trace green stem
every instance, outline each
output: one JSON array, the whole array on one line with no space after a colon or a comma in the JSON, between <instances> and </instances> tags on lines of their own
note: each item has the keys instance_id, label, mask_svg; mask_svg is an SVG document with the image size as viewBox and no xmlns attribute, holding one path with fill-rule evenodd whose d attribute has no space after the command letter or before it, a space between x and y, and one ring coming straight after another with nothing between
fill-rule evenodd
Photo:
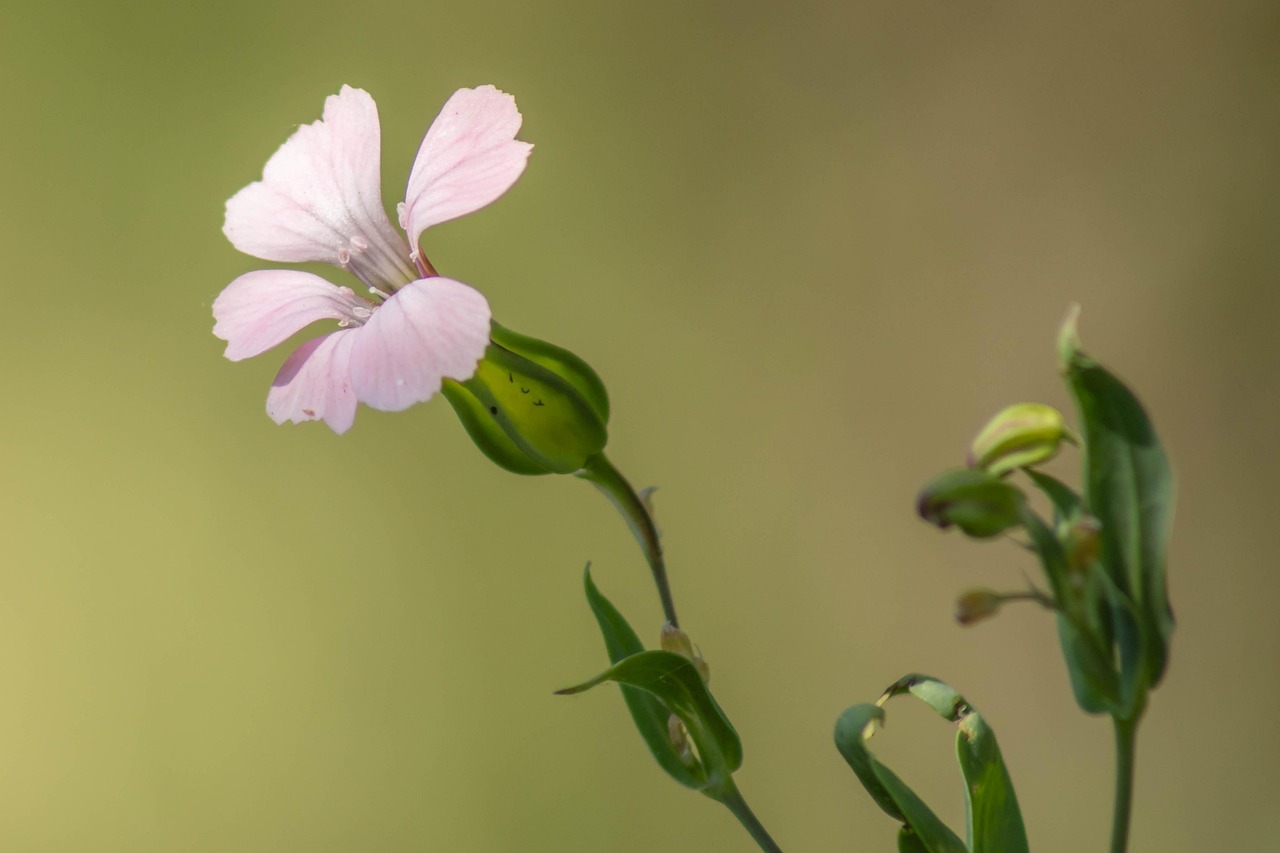
<instances>
[{"instance_id":1,"label":"green stem","mask_svg":"<svg viewBox=\"0 0 1280 853\"><path fill-rule=\"evenodd\" d=\"M623 517L640 545L651 570L661 601L666 621L674 627L678 627L674 603L670 590L658 531L647 506L626 479L609 461L602 453L588 459L582 470L575 472L577 476L594 484L611 502Z\"/></svg>"},{"instance_id":2,"label":"green stem","mask_svg":"<svg viewBox=\"0 0 1280 853\"><path fill-rule=\"evenodd\" d=\"M718 792L712 795L729 809L765 853L782 853L781 849L769 834L750 808L732 780L728 779Z\"/></svg>"},{"instance_id":3,"label":"green stem","mask_svg":"<svg viewBox=\"0 0 1280 853\"><path fill-rule=\"evenodd\" d=\"M1127 848L1133 792L1136 732L1138 721L1138 715L1128 719L1114 718L1116 754L1116 780L1114 813L1111 846L1111 853L1125 853Z\"/></svg>"}]
</instances>

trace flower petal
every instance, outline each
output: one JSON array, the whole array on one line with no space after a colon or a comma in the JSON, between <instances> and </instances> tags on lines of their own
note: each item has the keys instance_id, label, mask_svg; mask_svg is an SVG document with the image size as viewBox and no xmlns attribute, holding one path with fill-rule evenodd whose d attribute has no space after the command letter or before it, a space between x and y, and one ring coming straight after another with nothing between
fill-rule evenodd
<instances>
[{"instance_id":1,"label":"flower petal","mask_svg":"<svg viewBox=\"0 0 1280 853\"><path fill-rule=\"evenodd\" d=\"M223 232L237 249L263 259L284 262L320 261L342 265L355 237L357 252L367 250L396 257L408 279L413 277L402 240L386 216L380 192L380 131L376 106L367 92L344 85L340 93L327 99L322 120L301 127L268 159L262 180L248 185L227 202Z\"/></svg>"},{"instance_id":2,"label":"flower petal","mask_svg":"<svg viewBox=\"0 0 1280 853\"><path fill-rule=\"evenodd\" d=\"M490 309L483 295L468 286L448 278L435 277L414 282L399 290L377 310L367 324L358 329L350 360L352 386L359 401L381 410L398 411L431 398L439 389L443 378L465 380L472 375L489 342Z\"/></svg>"},{"instance_id":3,"label":"flower petal","mask_svg":"<svg viewBox=\"0 0 1280 853\"><path fill-rule=\"evenodd\" d=\"M237 361L259 354L279 344L311 323L325 319L359 322L369 316L372 306L348 288L336 286L315 275L294 270L261 270L242 275L229 284L213 302L213 313L215 318L214 335L228 342L225 355L229 360Z\"/></svg>"},{"instance_id":4,"label":"flower petal","mask_svg":"<svg viewBox=\"0 0 1280 853\"><path fill-rule=\"evenodd\" d=\"M415 250L422 231L429 227L475 211L493 202L509 189L524 170L532 145L514 139L523 121L513 97L487 84L475 89L460 89L451 96L427 132L417 155L409 178L401 221Z\"/></svg>"},{"instance_id":5,"label":"flower petal","mask_svg":"<svg viewBox=\"0 0 1280 853\"><path fill-rule=\"evenodd\" d=\"M280 369L267 396L266 412L279 425L289 420L294 423L322 419L338 434L344 433L353 425L357 404L350 382L349 358L357 329L341 330L305 343L292 353Z\"/></svg>"}]
</instances>

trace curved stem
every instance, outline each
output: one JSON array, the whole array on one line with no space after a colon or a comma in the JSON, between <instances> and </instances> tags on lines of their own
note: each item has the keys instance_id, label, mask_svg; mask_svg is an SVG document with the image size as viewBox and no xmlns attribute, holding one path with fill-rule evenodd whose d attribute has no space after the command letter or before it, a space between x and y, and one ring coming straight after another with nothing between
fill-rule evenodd
<instances>
[{"instance_id":1,"label":"curved stem","mask_svg":"<svg viewBox=\"0 0 1280 853\"><path fill-rule=\"evenodd\" d=\"M1130 719L1114 718L1116 754L1116 778L1115 799L1111 846L1111 853L1125 853L1127 848L1132 802L1134 775L1136 732L1138 720L1136 715Z\"/></svg>"},{"instance_id":2,"label":"curved stem","mask_svg":"<svg viewBox=\"0 0 1280 853\"><path fill-rule=\"evenodd\" d=\"M740 792L730 778L717 794L712 795L729 808L734 815L765 853L782 853L781 849L772 838L748 805Z\"/></svg>"},{"instance_id":3,"label":"curved stem","mask_svg":"<svg viewBox=\"0 0 1280 853\"><path fill-rule=\"evenodd\" d=\"M602 453L588 459L582 470L576 472L576 476L593 483L611 502L623 517L640 545L651 570L661 601L666 621L674 627L678 627L674 603L670 590L658 531L647 506L626 479L609 461Z\"/></svg>"}]
</instances>

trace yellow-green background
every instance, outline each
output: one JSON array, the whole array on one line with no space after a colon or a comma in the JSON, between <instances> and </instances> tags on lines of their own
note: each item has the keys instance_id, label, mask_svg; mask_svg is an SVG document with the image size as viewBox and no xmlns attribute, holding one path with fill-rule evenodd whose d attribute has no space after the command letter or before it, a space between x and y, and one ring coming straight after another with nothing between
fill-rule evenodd
<instances>
[{"instance_id":1,"label":"yellow-green background","mask_svg":"<svg viewBox=\"0 0 1280 853\"><path fill-rule=\"evenodd\" d=\"M221 237L222 205L343 82L368 88L382 110L386 201L395 204L423 130L454 88L492 82L517 96L535 152L524 178L494 207L426 235L437 268L484 290L503 323L576 349L606 377L614 402L611 456L639 484L654 484L682 618L712 663L716 692L746 742L741 787L787 851L891 850L894 826L860 790L829 742L834 716L910 670L940 675L962 689L999 731L1037 851L1102 850L1109 827L1110 726L1074 708L1047 615L1024 606L970 631L950 621L952 598L967 586L1018 587L1031 562L1009 544L973 544L925 527L911 512L915 490L930 474L960 461L971 433L999 405L1032 398L1067 406L1056 377L1052 338L1069 301L1084 303L1084 342L1139 389L1174 457L1181 488L1169 579L1179 621L1170 669L1141 732L1134 851L1273 850L1280 846L1276 562L1280 174L1280 15L1274 2L582 2L0 2L0 261L5 307L0 343L0 849L19 851L679 851L752 849L726 811L659 775L611 690L566 700L550 692L599 670L604 655L579 587L582 564L652 640L660 617L639 553L605 503L581 481L507 476L476 453L442 400L395 415L362 410L350 434L271 424L262 401L284 351L232 365L211 333L210 302L232 277L259 266ZM954 823L963 813L947 725L903 701L874 745Z\"/></svg>"}]
</instances>

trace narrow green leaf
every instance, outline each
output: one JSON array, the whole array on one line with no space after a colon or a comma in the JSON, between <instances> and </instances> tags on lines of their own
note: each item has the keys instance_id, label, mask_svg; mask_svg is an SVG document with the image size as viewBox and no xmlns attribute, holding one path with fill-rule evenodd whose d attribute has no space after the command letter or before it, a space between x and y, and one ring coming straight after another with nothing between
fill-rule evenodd
<instances>
[{"instance_id":1,"label":"narrow green leaf","mask_svg":"<svg viewBox=\"0 0 1280 853\"><path fill-rule=\"evenodd\" d=\"M926 676L912 675L900 680L887 690L884 698L910 693L926 703L945 719L957 724L957 755L966 786L968 846L971 853L1027 853L1029 847L1016 795L993 732L984 719L963 697L943 682Z\"/></svg>"},{"instance_id":2,"label":"narrow green leaf","mask_svg":"<svg viewBox=\"0 0 1280 853\"><path fill-rule=\"evenodd\" d=\"M1097 603L1082 595L1069 578L1066 554L1056 534L1034 513L1029 510L1024 513L1023 526L1030 536L1033 547L1040 559L1059 609L1057 621L1060 641L1074 694L1080 707L1088 713L1112 713L1123 707L1118 680L1112 660L1111 648L1103 629L1109 630L1089 614L1098 614Z\"/></svg>"},{"instance_id":3,"label":"narrow green leaf","mask_svg":"<svg viewBox=\"0 0 1280 853\"><path fill-rule=\"evenodd\" d=\"M886 813L904 825L897 839L900 851L932 853L968 853L965 844L904 782L869 751L867 742L884 718L884 711L876 705L862 704L850 707L837 720L834 737L837 748L869 794Z\"/></svg>"},{"instance_id":4,"label":"narrow green leaf","mask_svg":"<svg viewBox=\"0 0 1280 853\"><path fill-rule=\"evenodd\" d=\"M636 727L656 761L675 780L688 787L698 789L705 787L706 779L700 768L687 766L681 759L670 739L668 721L671 714L657 697L637 687L621 684L621 690ZM644 651L643 645L627 621L594 584L588 564L584 572L584 584L587 600L601 630L609 660L613 664Z\"/></svg>"},{"instance_id":5,"label":"narrow green leaf","mask_svg":"<svg viewBox=\"0 0 1280 853\"><path fill-rule=\"evenodd\" d=\"M697 669L689 659L672 652L655 650L641 652L623 659L596 677L580 684L556 692L563 695L580 693L607 681L615 682L644 690L656 697L684 723L696 748L705 778L702 788L710 793L718 789L742 764L742 747L736 732L711 694Z\"/></svg>"},{"instance_id":6,"label":"narrow green leaf","mask_svg":"<svg viewBox=\"0 0 1280 853\"><path fill-rule=\"evenodd\" d=\"M1113 582L1132 602L1141 622L1146 656L1144 674L1150 687L1156 685L1164 673L1173 621L1166 590L1166 554L1173 513L1174 485L1168 459L1140 402L1120 380L1081 350L1076 328L1077 309L1068 318L1060 334L1059 351L1066 382L1079 411L1084 444L1086 509L1101 522L1101 558Z\"/></svg>"},{"instance_id":7,"label":"narrow green leaf","mask_svg":"<svg viewBox=\"0 0 1280 853\"><path fill-rule=\"evenodd\" d=\"M1082 504L1081 498L1074 490L1054 477L1032 469L1025 469L1025 473L1049 499L1055 511L1055 521L1064 522L1069 522L1075 519L1080 515Z\"/></svg>"}]
</instances>

